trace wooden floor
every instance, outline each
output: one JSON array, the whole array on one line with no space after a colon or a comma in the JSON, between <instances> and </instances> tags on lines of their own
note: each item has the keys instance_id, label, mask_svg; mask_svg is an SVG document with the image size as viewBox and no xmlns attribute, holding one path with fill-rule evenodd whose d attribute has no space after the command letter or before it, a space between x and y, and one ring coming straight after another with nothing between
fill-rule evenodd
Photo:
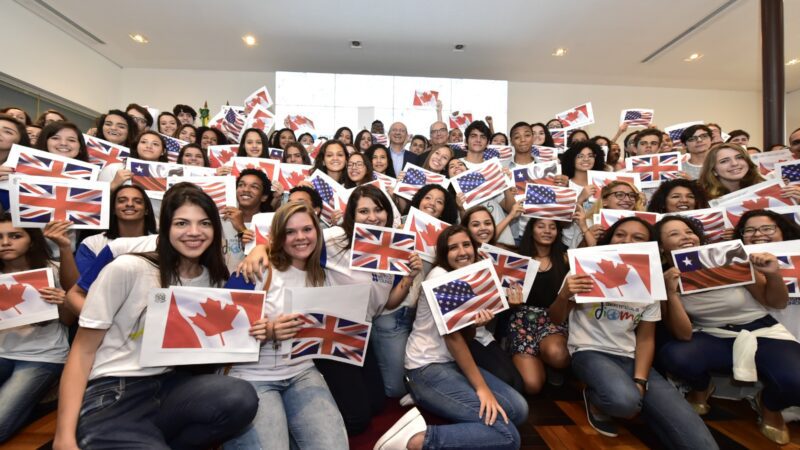
<instances>
[{"instance_id":1,"label":"wooden floor","mask_svg":"<svg viewBox=\"0 0 800 450\"><path fill-rule=\"evenodd\" d=\"M645 425L635 420L620 422L620 435L616 438L607 438L594 431L587 422L582 399L577 385L569 384L560 388L547 387L542 394L529 398L530 412L528 421L520 429L523 450L566 449L608 449L623 450L632 449L663 448ZM782 447L773 444L761 435L756 424L756 415L746 402L711 399L712 410L705 420L722 450L769 449L787 449L800 450L800 423L789 424L793 443ZM4 450L20 450L49 449L55 429L55 413L53 412L36 421L24 429L14 438L0 447ZM371 448L371 443L361 443L358 448ZM396 410L398 417L403 410Z\"/></svg>"}]
</instances>

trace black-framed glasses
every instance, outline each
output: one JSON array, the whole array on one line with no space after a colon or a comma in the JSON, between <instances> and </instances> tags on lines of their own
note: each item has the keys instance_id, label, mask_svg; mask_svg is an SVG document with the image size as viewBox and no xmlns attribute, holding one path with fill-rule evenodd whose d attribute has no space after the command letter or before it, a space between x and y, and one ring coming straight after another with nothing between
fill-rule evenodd
<instances>
[{"instance_id":1,"label":"black-framed glasses","mask_svg":"<svg viewBox=\"0 0 800 450\"><path fill-rule=\"evenodd\" d=\"M627 198L632 201L635 201L639 199L639 193L633 192L623 192L620 191L616 192L612 192L605 195L604 198L608 198L609 196L613 196L617 200L623 200Z\"/></svg>"},{"instance_id":2,"label":"black-framed glasses","mask_svg":"<svg viewBox=\"0 0 800 450\"><path fill-rule=\"evenodd\" d=\"M702 140L706 140L711 138L711 137L708 133L705 133L687 138L687 142L689 142L693 143Z\"/></svg>"},{"instance_id":3,"label":"black-framed glasses","mask_svg":"<svg viewBox=\"0 0 800 450\"><path fill-rule=\"evenodd\" d=\"M745 227L742 231L742 236L753 236L758 232L766 236L770 236L774 234L777 230L777 225L762 225L758 227Z\"/></svg>"},{"instance_id":4,"label":"black-framed glasses","mask_svg":"<svg viewBox=\"0 0 800 450\"><path fill-rule=\"evenodd\" d=\"M347 164L347 168L353 169L354 168L361 168L365 167L365 164L363 162L359 161L357 162L351 162Z\"/></svg>"}]
</instances>

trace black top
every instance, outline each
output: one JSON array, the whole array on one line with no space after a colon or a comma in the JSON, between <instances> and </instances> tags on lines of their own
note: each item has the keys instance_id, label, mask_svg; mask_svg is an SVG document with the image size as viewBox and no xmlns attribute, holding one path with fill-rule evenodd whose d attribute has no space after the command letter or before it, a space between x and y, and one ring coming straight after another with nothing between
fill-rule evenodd
<instances>
[{"instance_id":1,"label":"black top","mask_svg":"<svg viewBox=\"0 0 800 450\"><path fill-rule=\"evenodd\" d=\"M547 271L538 273L535 279L531 290L526 301L526 305L545 308L549 308L556 298L564 278L557 276L556 272L552 267Z\"/></svg>"}]
</instances>

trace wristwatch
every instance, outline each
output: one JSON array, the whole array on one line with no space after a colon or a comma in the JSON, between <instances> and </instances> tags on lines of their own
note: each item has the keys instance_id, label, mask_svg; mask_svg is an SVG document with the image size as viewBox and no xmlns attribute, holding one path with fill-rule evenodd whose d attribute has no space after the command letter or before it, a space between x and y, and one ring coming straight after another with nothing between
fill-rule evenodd
<instances>
[{"instance_id":1,"label":"wristwatch","mask_svg":"<svg viewBox=\"0 0 800 450\"><path fill-rule=\"evenodd\" d=\"M639 378L634 377L633 380L635 383L642 386L645 392L648 390L648 384L649 384L647 379Z\"/></svg>"}]
</instances>

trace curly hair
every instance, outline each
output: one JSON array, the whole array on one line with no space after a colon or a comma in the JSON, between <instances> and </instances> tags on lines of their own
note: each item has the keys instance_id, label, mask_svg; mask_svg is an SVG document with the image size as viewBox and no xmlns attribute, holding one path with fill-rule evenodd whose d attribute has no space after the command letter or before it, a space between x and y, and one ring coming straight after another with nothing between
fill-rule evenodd
<instances>
[{"instance_id":1,"label":"curly hair","mask_svg":"<svg viewBox=\"0 0 800 450\"><path fill-rule=\"evenodd\" d=\"M705 193L695 181L681 178L664 181L653 194L646 211L658 213L668 213L667 209L666 202L672 190L678 187L683 187L690 190L695 199L695 205L693 209L701 209L709 207Z\"/></svg>"}]
</instances>

